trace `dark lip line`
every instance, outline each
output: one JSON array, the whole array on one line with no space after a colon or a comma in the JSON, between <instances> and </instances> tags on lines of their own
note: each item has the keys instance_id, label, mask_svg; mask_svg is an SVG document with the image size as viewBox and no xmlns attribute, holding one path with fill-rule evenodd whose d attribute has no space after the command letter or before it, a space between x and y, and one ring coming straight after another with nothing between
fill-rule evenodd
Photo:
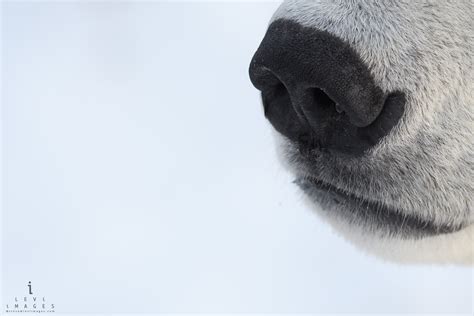
<instances>
[{"instance_id":1,"label":"dark lip line","mask_svg":"<svg viewBox=\"0 0 474 316\"><path fill-rule=\"evenodd\" d=\"M375 223L391 233L399 234L401 232L407 233L412 236L430 236L453 233L462 229L462 225L457 226L437 225L431 222L409 214L403 214L400 210L377 203L343 190L329 183L314 178L306 177L294 181L305 191L312 188L323 192L328 195L335 194L339 197L357 206L355 210L349 210L359 217L363 218L366 222ZM333 199L335 203L339 203L337 200Z\"/></svg>"}]
</instances>

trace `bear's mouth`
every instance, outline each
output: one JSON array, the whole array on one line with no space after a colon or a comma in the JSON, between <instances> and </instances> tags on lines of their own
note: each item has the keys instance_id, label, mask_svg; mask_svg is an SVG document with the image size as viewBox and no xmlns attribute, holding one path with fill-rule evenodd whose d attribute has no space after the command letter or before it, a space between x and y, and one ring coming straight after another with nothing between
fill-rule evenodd
<instances>
[{"instance_id":1,"label":"bear's mouth","mask_svg":"<svg viewBox=\"0 0 474 316\"><path fill-rule=\"evenodd\" d=\"M326 182L313 178L298 178L295 182L309 198L313 200L321 206L323 212L327 212L330 215L337 215L345 219L351 224L360 225L378 235L389 236L396 236L400 238L409 239L452 233L463 229L462 225L455 226L445 225L440 225L428 220L403 212L399 209L387 206L379 202L368 199L346 191Z\"/></svg>"}]
</instances>

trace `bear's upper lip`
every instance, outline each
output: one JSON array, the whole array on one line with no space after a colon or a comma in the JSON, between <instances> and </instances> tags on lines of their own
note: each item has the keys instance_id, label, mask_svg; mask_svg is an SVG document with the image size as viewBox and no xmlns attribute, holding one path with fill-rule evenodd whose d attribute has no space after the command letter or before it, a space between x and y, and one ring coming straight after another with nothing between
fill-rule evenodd
<instances>
[{"instance_id":1,"label":"bear's upper lip","mask_svg":"<svg viewBox=\"0 0 474 316\"><path fill-rule=\"evenodd\" d=\"M462 226L439 225L423 218L403 212L399 209L387 206L379 202L355 195L354 193L348 192L331 184L315 178L305 177L296 180L295 183L308 195L322 205L323 211L342 213L343 217L347 218L353 222L364 225L378 233L389 235L395 235L405 238L420 238L426 236L430 236L451 233L461 230Z\"/></svg>"}]
</instances>

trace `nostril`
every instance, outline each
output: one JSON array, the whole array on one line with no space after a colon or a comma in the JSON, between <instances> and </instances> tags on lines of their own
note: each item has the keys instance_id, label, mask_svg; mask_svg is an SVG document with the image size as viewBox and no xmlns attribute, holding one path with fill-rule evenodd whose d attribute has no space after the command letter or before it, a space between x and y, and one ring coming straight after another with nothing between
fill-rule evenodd
<instances>
[{"instance_id":1,"label":"nostril","mask_svg":"<svg viewBox=\"0 0 474 316\"><path fill-rule=\"evenodd\" d=\"M331 121L339 117L345 117L345 113L344 108L341 104L337 103L334 99L321 88L310 88L307 92L303 92L309 96L301 100L306 100L300 104L307 120L310 124L313 129L319 129L323 125L327 125Z\"/></svg>"},{"instance_id":2,"label":"nostril","mask_svg":"<svg viewBox=\"0 0 474 316\"><path fill-rule=\"evenodd\" d=\"M263 104L264 113L266 117L277 131L289 138L295 141L304 141L309 142L311 130L293 103L290 94L291 94L284 82L277 77L271 70L263 66L259 66L252 64L250 71L250 77L253 84L261 93Z\"/></svg>"},{"instance_id":3,"label":"nostril","mask_svg":"<svg viewBox=\"0 0 474 316\"><path fill-rule=\"evenodd\" d=\"M264 66L252 63L250 70L250 76L252 83L257 89L261 91L262 98L263 100L265 113L267 113L268 107L272 106L287 107L291 107L291 101L288 90L283 82L268 68Z\"/></svg>"},{"instance_id":4,"label":"nostril","mask_svg":"<svg viewBox=\"0 0 474 316\"><path fill-rule=\"evenodd\" d=\"M263 75L257 79L257 83L261 92L263 97L268 100L272 101L276 99L289 99L289 94L287 89L283 82L279 80L276 76L269 72L267 72L264 77Z\"/></svg>"},{"instance_id":5,"label":"nostril","mask_svg":"<svg viewBox=\"0 0 474 316\"><path fill-rule=\"evenodd\" d=\"M278 107L291 107L291 100L288 91L286 87L282 82L277 79L276 80L268 78L269 79L261 90L262 99L263 99L265 113L267 113L269 106Z\"/></svg>"},{"instance_id":6,"label":"nostril","mask_svg":"<svg viewBox=\"0 0 474 316\"><path fill-rule=\"evenodd\" d=\"M276 97L283 97L288 95L288 91L285 86L282 82L279 82L275 84L275 85L268 88L267 93L271 93Z\"/></svg>"},{"instance_id":7,"label":"nostril","mask_svg":"<svg viewBox=\"0 0 474 316\"><path fill-rule=\"evenodd\" d=\"M313 96L314 100L318 107L319 106L325 108L335 108L337 109L339 107L323 90L318 88L314 88Z\"/></svg>"}]
</instances>

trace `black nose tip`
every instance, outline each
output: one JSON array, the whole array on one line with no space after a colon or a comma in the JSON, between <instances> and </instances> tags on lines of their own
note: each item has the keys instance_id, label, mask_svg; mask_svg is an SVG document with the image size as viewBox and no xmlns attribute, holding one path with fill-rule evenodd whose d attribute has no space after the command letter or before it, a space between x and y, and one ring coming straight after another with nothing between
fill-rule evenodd
<instances>
[{"instance_id":1,"label":"black nose tip","mask_svg":"<svg viewBox=\"0 0 474 316\"><path fill-rule=\"evenodd\" d=\"M261 91L266 116L277 131L291 139L308 145L317 146L353 154L361 154L374 145L392 129L402 116L405 100L404 94L398 92L389 94L385 93L375 83L368 68L350 45L327 32L305 27L289 20L277 20L271 24L250 65L250 78L255 87Z\"/></svg>"}]
</instances>

